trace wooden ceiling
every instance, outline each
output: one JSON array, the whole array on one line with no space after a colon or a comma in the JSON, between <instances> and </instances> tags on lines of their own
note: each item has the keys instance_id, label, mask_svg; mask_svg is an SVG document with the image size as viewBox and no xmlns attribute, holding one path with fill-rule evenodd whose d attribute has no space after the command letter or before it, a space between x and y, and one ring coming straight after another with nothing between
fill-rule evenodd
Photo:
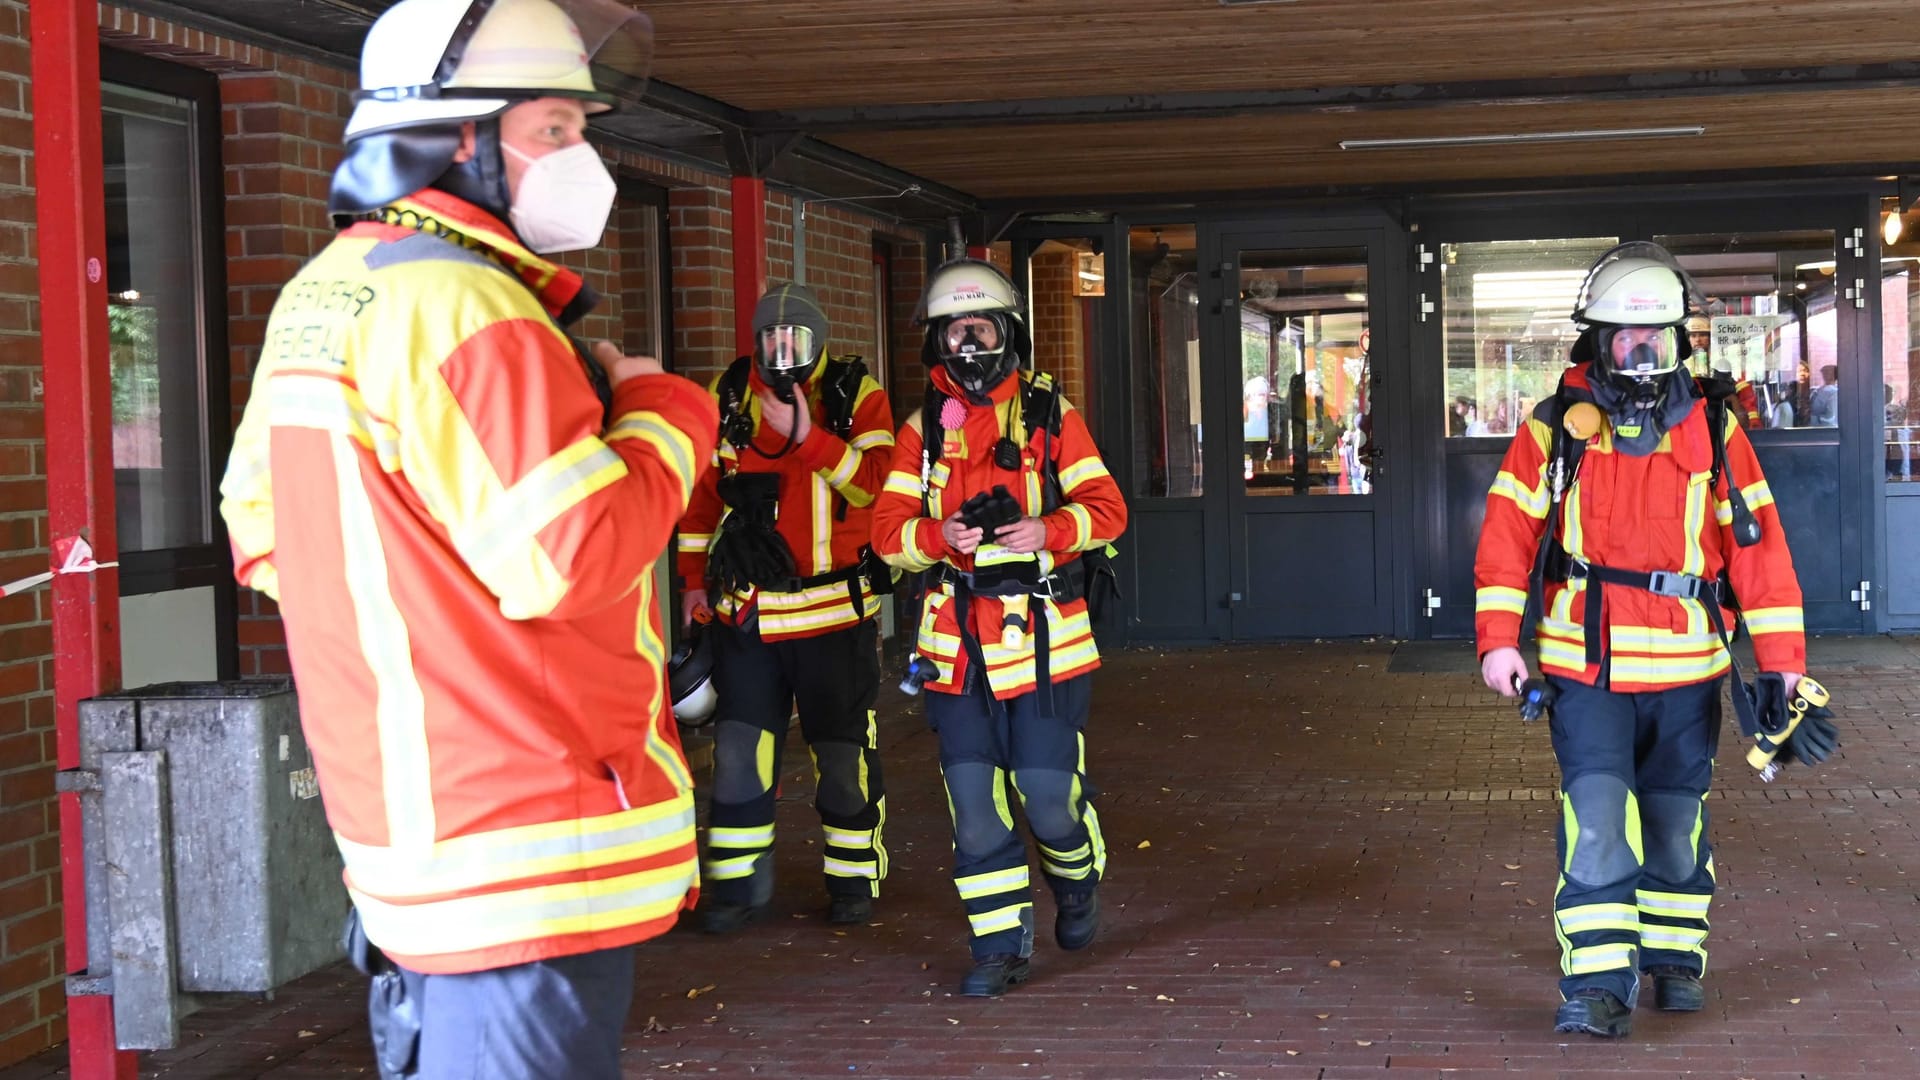
<instances>
[{"instance_id":1,"label":"wooden ceiling","mask_svg":"<svg viewBox=\"0 0 1920 1080\"><path fill-rule=\"evenodd\" d=\"M1575 177L1619 177L1920 163L1920 53L1915 0L1306 0L1227 7L1215 0L645 0L658 38L655 78L982 199L1010 201L1325 188L1355 189ZM1658 126L1703 123L1705 137L1393 152L1338 150L1340 139ZM1262 92L1302 92L1353 89L1364 101L1354 108L1253 101ZM1205 115L1164 116L1200 97Z\"/></svg>"}]
</instances>

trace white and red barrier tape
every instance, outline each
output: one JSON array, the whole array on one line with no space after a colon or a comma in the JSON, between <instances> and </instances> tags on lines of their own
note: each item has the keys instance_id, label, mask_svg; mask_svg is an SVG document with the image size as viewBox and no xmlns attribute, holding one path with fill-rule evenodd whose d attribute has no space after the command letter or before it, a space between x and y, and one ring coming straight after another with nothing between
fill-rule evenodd
<instances>
[{"instance_id":1,"label":"white and red barrier tape","mask_svg":"<svg viewBox=\"0 0 1920 1080\"><path fill-rule=\"evenodd\" d=\"M100 563L96 561L90 545L83 537L70 537L54 541L51 553L52 570L0 585L0 597L12 595L36 587L64 574L90 573L102 568L118 566L117 562Z\"/></svg>"}]
</instances>

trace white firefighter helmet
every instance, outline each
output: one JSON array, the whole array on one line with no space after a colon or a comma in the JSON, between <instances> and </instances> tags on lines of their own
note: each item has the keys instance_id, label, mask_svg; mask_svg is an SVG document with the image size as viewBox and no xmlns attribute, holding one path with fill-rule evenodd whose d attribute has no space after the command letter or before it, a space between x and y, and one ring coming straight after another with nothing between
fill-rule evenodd
<instances>
[{"instance_id":1,"label":"white firefighter helmet","mask_svg":"<svg viewBox=\"0 0 1920 1080\"><path fill-rule=\"evenodd\" d=\"M581 99L590 114L612 109L615 97L596 85L590 63L597 60L628 81L644 81L652 52L651 25L647 17L614 0L400 0L373 24L363 45L357 103L345 130L346 139L413 127L449 124L490 117L521 101L553 96Z\"/></svg>"},{"instance_id":2,"label":"white firefighter helmet","mask_svg":"<svg viewBox=\"0 0 1920 1080\"><path fill-rule=\"evenodd\" d=\"M713 685L713 652L706 623L696 622L687 627L667 666L672 708L676 721L683 726L693 728L703 727L712 722L717 706L717 693Z\"/></svg>"},{"instance_id":3,"label":"white firefighter helmet","mask_svg":"<svg viewBox=\"0 0 1920 1080\"><path fill-rule=\"evenodd\" d=\"M964 256L940 266L930 277L915 313L915 322L926 326L922 357L928 365L943 365L950 376L970 395L981 398L1030 359L1032 348L1020 295L1006 276L988 262ZM992 324L992 333L966 331L956 320L980 318Z\"/></svg>"},{"instance_id":4,"label":"white firefighter helmet","mask_svg":"<svg viewBox=\"0 0 1920 1080\"><path fill-rule=\"evenodd\" d=\"M1589 271L1579 291L1572 314L1573 321L1583 327L1590 325L1680 327L1691 312L1704 309L1705 305L1689 275L1665 249L1648 241L1633 241L1619 245L1602 255Z\"/></svg>"}]
</instances>

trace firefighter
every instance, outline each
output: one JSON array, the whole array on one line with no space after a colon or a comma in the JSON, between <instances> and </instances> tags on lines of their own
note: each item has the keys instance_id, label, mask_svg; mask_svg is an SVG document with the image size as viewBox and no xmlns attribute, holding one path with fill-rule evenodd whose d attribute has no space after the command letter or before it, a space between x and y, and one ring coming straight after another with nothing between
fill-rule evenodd
<instances>
[{"instance_id":1,"label":"firefighter","mask_svg":"<svg viewBox=\"0 0 1920 1080\"><path fill-rule=\"evenodd\" d=\"M887 869L884 786L873 710L879 683L876 617L892 576L867 545L872 509L893 443L889 400L858 357L829 357L830 322L812 290L783 283L769 290L754 309L755 351L713 381L724 438L681 526L678 567L684 583L683 620L691 620L712 602L715 675L714 785L704 869L703 926L710 933L729 933L761 917L772 895L776 781L790 718L796 706L817 779L815 802L824 833L823 861L830 924L865 924Z\"/></svg>"},{"instance_id":2,"label":"firefighter","mask_svg":"<svg viewBox=\"0 0 1920 1080\"><path fill-rule=\"evenodd\" d=\"M610 0L401 0L371 27L329 206L342 230L279 294L221 488L239 581L279 602L324 806L346 864L349 958L371 978L369 1020L382 1077L617 1077L637 942L667 931L698 894L692 783L665 696L663 640L648 571L665 550L714 441L715 408L699 386L601 341L589 354L564 329L594 306L582 279L549 256L598 245L616 189L584 131L614 100L595 89L589 58L620 56L635 79L652 37L643 17Z\"/></svg>"},{"instance_id":3,"label":"firefighter","mask_svg":"<svg viewBox=\"0 0 1920 1080\"><path fill-rule=\"evenodd\" d=\"M1656 1007L1676 1011L1700 1010L1713 872L1705 802L1718 738L1720 681L1732 662L1726 644L1737 593L1760 669L1780 673L1789 695L1806 666L1801 595L1773 497L1742 427L1723 406L1706 400L1684 364L1690 351L1683 330L1694 285L1670 255L1654 244L1635 241L1607 252L1587 274L1572 317L1581 330L1557 394L1543 402L1511 443L1489 494L1476 563L1476 628L1484 681L1495 691L1511 697L1530 674L1518 647L1526 614L1537 609L1541 668L1554 697L1550 734L1561 773L1560 872L1555 915L1563 973L1556 1031L1627 1035L1643 972L1653 978Z\"/></svg>"},{"instance_id":4,"label":"firefighter","mask_svg":"<svg viewBox=\"0 0 1920 1080\"><path fill-rule=\"evenodd\" d=\"M919 304L930 383L926 405L903 425L874 518L875 547L894 567L926 573L927 587L910 678L923 681L953 819L954 879L970 923L973 964L959 987L963 995L992 997L1029 978L1033 914L1025 843L1015 831L1012 802L1022 805L1056 904L1055 939L1063 949L1084 948L1096 935L1106 852L1087 774L1084 731L1090 703L1090 673L1100 664L1087 612L1089 553L1102 553L1124 528L1127 508L1082 419L1047 376L1024 373L1033 352L1019 297L1005 277L985 262L962 258L935 271Z\"/></svg>"},{"instance_id":5,"label":"firefighter","mask_svg":"<svg viewBox=\"0 0 1920 1080\"><path fill-rule=\"evenodd\" d=\"M1713 378L1721 380L1731 391L1730 407L1741 425L1748 428L1757 428L1763 425L1758 397L1749 378L1745 374L1732 371L1730 357L1715 356L1712 351L1711 320L1702 314L1688 317L1686 325L1688 339L1691 351L1690 366L1697 370L1711 372Z\"/></svg>"}]
</instances>

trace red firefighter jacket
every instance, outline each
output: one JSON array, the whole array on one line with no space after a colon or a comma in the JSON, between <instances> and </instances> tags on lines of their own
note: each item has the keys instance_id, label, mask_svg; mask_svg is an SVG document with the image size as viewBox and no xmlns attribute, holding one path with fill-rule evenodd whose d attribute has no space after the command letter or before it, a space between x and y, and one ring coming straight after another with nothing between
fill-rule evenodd
<instances>
[{"instance_id":1,"label":"red firefighter jacket","mask_svg":"<svg viewBox=\"0 0 1920 1080\"><path fill-rule=\"evenodd\" d=\"M1805 650L1801 596L1777 507L1745 432L1729 409L1726 426L1726 472L1715 489L1708 490L1713 450L1704 399L1644 458L1615 452L1610 424L1591 437L1559 512L1559 541L1573 558L1630 571L1679 571L1712 580L1725 575L1742 607L1760 668L1768 671L1805 672ZM1727 670L1730 661L1701 601L1665 596L1626 586L1604 585L1600 627L1585 626L1587 580L1547 583L1537 632L1542 670L1592 685L1600 668L1586 661L1586 635L1598 633L1611 660L1610 687L1619 692L1651 691L1706 681ZM1535 416L1515 435L1486 500L1486 515L1476 557L1476 625L1479 653L1518 645L1529 574L1553 505L1546 475L1551 436L1547 423ZM1737 484L1762 528L1762 540L1752 547L1738 547L1733 537L1727 483ZM1586 367L1568 370L1565 382L1576 393L1587 391ZM1732 610L1723 610L1724 625L1733 627Z\"/></svg>"},{"instance_id":2,"label":"red firefighter jacket","mask_svg":"<svg viewBox=\"0 0 1920 1080\"><path fill-rule=\"evenodd\" d=\"M554 320L581 295L581 279L521 246L502 222L444 193L423 190L379 220L346 228L284 290L276 303L221 491L240 581L278 600L324 804L346 865L345 880L369 937L398 963L425 973L469 972L632 943L665 932L697 893L692 784L669 709L662 668L666 655L650 575L713 447L716 410L697 385L668 375L632 378L615 387L610 426L576 352Z\"/></svg>"},{"instance_id":3,"label":"red firefighter jacket","mask_svg":"<svg viewBox=\"0 0 1920 1080\"><path fill-rule=\"evenodd\" d=\"M874 510L874 549L889 563L907 571L920 571L942 562L962 571L1026 559L1036 560L1043 575L1080 558L1079 553L1107 545L1123 533L1128 516L1124 499L1100 457L1082 416L1062 398L1062 430L1050 440L1065 504L1045 515L1046 551L1021 556L987 542L970 555L947 550L941 523L971 497L1004 484L1031 516L1043 509L1041 460L1047 441L1044 425L1038 425L1022 447L1022 466L1013 472L996 466L992 447L1006 432L1025 432L1019 390L1032 376L1005 380L991 392L989 406L968 405L942 368L930 376L949 402L964 409L964 421L958 430L942 431L938 417L932 422L937 437L943 438L941 457L926 478L927 511L922 509L922 416L916 412L899 431L890 473ZM1055 683L1099 667L1099 658L1083 598L1061 603L1043 598L974 596L970 602L971 630L981 645L993 696L1006 700L1035 689L1034 634L1025 632L1012 647L1005 640L1010 605L1041 608L1048 621L1050 679ZM926 684L928 690L961 693L970 661L962 644L952 584L943 585L926 596L918 633L918 652L938 664L942 677Z\"/></svg>"},{"instance_id":4,"label":"red firefighter jacket","mask_svg":"<svg viewBox=\"0 0 1920 1080\"><path fill-rule=\"evenodd\" d=\"M794 389L807 400L813 426L805 439L781 455L788 439L761 423L759 395L767 386L752 369L741 407L754 423L751 449L742 450L721 439L679 530L677 569L688 589L703 589L708 552L728 511L718 492L719 476L735 471L778 474L780 489L776 530L791 550L799 576L806 578L856 567L870 535L872 504L884 478L892 445L891 408L884 390L868 375L855 392L851 429L845 440L828 429L820 385L834 360L822 359L805 384ZM757 610L759 636L766 641L811 637L856 624L878 614L881 600L866 584L855 582L861 602L856 608L848 583L838 582L789 591L770 591L749 587L729 595L710 598L717 619L738 626ZM710 392L717 402L724 373L711 383Z\"/></svg>"}]
</instances>

